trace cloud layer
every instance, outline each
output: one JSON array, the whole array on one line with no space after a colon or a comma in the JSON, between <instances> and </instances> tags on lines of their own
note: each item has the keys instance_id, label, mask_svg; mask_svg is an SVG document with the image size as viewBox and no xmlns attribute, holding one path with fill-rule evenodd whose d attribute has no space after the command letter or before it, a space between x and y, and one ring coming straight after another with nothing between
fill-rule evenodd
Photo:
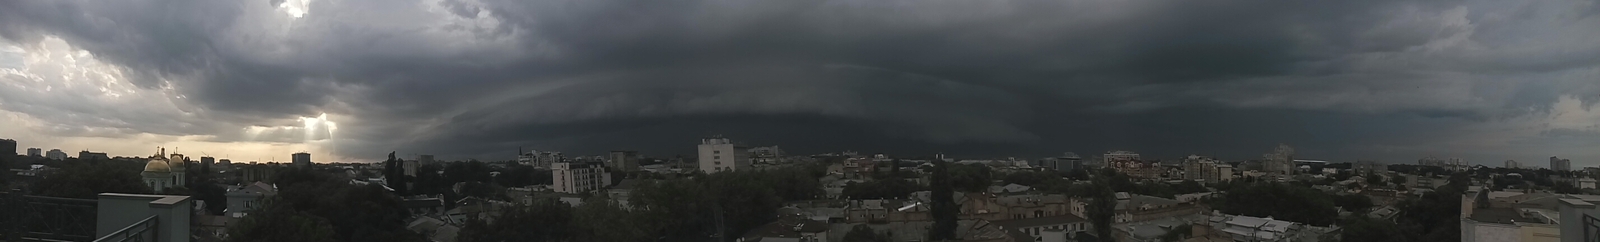
<instances>
[{"instance_id":1,"label":"cloud layer","mask_svg":"<svg viewBox=\"0 0 1600 242\"><path fill-rule=\"evenodd\" d=\"M1168 157L1196 152L1246 160L1280 142L1294 144L1308 156L1334 160L1372 158L1402 162L1428 155L1461 157L1487 164L1555 155L1598 161L1593 136L1600 131L1600 42L1600 6L1590 1L1384 1L1199 3L1178 1L822 1L762 2L711 0L682 2L445 0L396 1L354 0L225 1L209 2L153 0L76 1L21 0L0 2L0 34L14 49L0 54L0 108L36 124L24 130L41 136L125 138L146 134L207 143L296 144L353 160L370 160L390 150L501 160L518 146L583 153L632 148L659 155L686 154L698 136L724 133L753 143L782 145L815 152L850 149L909 154L940 152L973 155L1041 156L1067 151L1091 153L1109 149L1131 149ZM339 127L330 133L301 121L324 114Z\"/></svg>"}]
</instances>

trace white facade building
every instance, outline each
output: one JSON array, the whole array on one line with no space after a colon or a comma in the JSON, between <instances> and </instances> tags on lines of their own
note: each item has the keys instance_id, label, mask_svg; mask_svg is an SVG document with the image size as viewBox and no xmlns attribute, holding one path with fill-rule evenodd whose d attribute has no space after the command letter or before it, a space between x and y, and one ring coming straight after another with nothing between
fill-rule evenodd
<instances>
[{"instance_id":1,"label":"white facade building","mask_svg":"<svg viewBox=\"0 0 1600 242\"><path fill-rule=\"evenodd\" d=\"M1513 169L1517 169L1521 168L1522 165L1518 162L1514 160L1507 160L1503 163L1505 168Z\"/></svg>"},{"instance_id":2,"label":"white facade building","mask_svg":"<svg viewBox=\"0 0 1600 242\"><path fill-rule=\"evenodd\" d=\"M698 147L698 163L701 171L707 173L713 173L723 171L745 170L751 168L751 163L747 149L730 141L729 139L720 137L702 139L702 143Z\"/></svg>"},{"instance_id":3,"label":"white facade building","mask_svg":"<svg viewBox=\"0 0 1600 242\"><path fill-rule=\"evenodd\" d=\"M518 163L524 165L532 166L538 168L550 169L554 163L563 162L565 157L559 152L531 150L526 152L519 152Z\"/></svg>"},{"instance_id":4,"label":"white facade building","mask_svg":"<svg viewBox=\"0 0 1600 242\"><path fill-rule=\"evenodd\" d=\"M28 148L27 151L27 155L30 157L39 157L43 156L43 153L42 149L38 148Z\"/></svg>"},{"instance_id":5,"label":"white facade building","mask_svg":"<svg viewBox=\"0 0 1600 242\"><path fill-rule=\"evenodd\" d=\"M598 190L610 185L610 176L603 167L597 164L583 163L573 163L561 162L551 164L553 180L552 186L556 192L565 193L584 193Z\"/></svg>"},{"instance_id":6,"label":"white facade building","mask_svg":"<svg viewBox=\"0 0 1600 242\"><path fill-rule=\"evenodd\" d=\"M58 160L65 160L67 157L67 153L64 152L58 149L53 149L51 150L46 152L45 156L49 159Z\"/></svg>"},{"instance_id":7,"label":"white facade building","mask_svg":"<svg viewBox=\"0 0 1600 242\"><path fill-rule=\"evenodd\" d=\"M1135 161L1140 160L1140 154L1128 151L1118 151L1110 151L1102 155L1103 159L1102 164L1110 164L1116 161Z\"/></svg>"}]
</instances>

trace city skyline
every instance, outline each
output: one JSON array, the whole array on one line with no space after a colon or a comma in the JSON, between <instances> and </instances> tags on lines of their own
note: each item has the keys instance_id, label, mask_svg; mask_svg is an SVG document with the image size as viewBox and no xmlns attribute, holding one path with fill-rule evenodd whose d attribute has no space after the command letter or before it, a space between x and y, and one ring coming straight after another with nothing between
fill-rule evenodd
<instances>
[{"instance_id":1,"label":"city skyline","mask_svg":"<svg viewBox=\"0 0 1600 242\"><path fill-rule=\"evenodd\" d=\"M1205 3L1157 1L914 1L860 1L741 3L712 1L682 3L439 1L263 1L168 4L155 0L20 0L0 2L0 124L0 138L17 139L20 148L103 151L113 156L145 156L159 145L236 161L289 160L289 154L305 151L320 161L379 161L388 152L437 155L441 159L511 160L518 147L596 156L611 150L636 150L651 156L693 155L698 139L718 134L755 146L779 145L796 154L852 150L907 155L944 153L964 157L1042 157L1071 151L1088 157L1109 150L1128 150L1163 159L1199 153L1229 160L1253 159L1282 143L1294 146L1298 157L1343 162L1365 159L1404 164L1431 156L1496 167L1509 160L1540 168L1551 155L1571 159L1574 167L1600 166L1600 57L1600 9L1582 2L1418 1Z\"/></svg>"}]
</instances>

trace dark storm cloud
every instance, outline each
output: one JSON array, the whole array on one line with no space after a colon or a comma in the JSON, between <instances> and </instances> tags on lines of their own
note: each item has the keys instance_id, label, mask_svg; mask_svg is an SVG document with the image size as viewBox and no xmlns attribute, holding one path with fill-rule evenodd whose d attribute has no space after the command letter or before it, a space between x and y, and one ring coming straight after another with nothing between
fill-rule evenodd
<instances>
[{"instance_id":1,"label":"dark storm cloud","mask_svg":"<svg viewBox=\"0 0 1600 242\"><path fill-rule=\"evenodd\" d=\"M43 119L92 126L117 127L155 133L212 135L215 141L253 141L235 130L250 126L293 126L296 117L328 113L347 118L334 138L341 154L363 157L396 148L451 157L501 155L517 147L597 152L617 147L668 152L686 150L696 137L719 133L760 144L781 144L809 150L876 149L910 153L943 150L951 153L1045 155L1071 150L1148 149L1165 156L1212 150L1245 159L1282 141L1314 145L1304 150L1344 159L1372 153L1349 142L1385 144L1412 141L1391 131L1431 125L1433 136L1480 123L1545 113L1564 96L1600 103L1600 88L1593 82L1600 48L1584 35L1597 24L1588 9L1554 4L1477 1L1198 2L1188 1L563 1L453 0L407 3L369 0L311 1L304 18L291 18L275 9L286 2L52 1L0 1L0 36L18 43L33 43L52 35L129 70L130 82L147 89L170 87L186 98L194 125L169 127L136 114L112 115L115 124L64 118ZM1 108L49 117L53 107L6 104ZM291 132L264 136L268 141L295 142ZM1330 123L1324 119L1357 120L1356 124Z\"/></svg>"}]
</instances>

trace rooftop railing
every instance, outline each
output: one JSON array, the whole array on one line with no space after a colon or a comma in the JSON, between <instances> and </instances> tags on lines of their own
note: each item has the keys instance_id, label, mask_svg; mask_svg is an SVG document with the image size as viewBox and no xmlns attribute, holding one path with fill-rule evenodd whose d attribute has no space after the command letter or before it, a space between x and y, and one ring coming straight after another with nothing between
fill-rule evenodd
<instances>
[{"instance_id":1,"label":"rooftop railing","mask_svg":"<svg viewBox=\"0 0 1600 242\"><path fill-rule=\"evenodd\" d=\"M94 240L94 242L152 242L157 240L157 233L159 230L159 220L157 216L150 216L127 227L125 227L103 237Z\"/></svg>"}]
</instances>

